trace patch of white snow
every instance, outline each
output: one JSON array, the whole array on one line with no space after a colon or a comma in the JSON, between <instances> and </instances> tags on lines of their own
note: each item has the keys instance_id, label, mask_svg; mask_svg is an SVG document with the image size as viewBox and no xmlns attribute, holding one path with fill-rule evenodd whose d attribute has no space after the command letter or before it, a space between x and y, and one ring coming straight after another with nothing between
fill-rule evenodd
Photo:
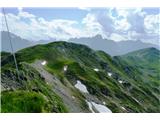
<instances>
[{"instance_id":1,"label":"patch of white snow","mask_svg":"<svg viewBox=\"0 0 160 120\"><path fill-rule=\"evenodd\" d=\"M118 82L122 84L124 82L120 80Z\"/></svg>"},{"instance_id":2,"label":"patch of white snow","mask_svg":"<svg viewBox=\"0 0 160 120\"><path fill-rule=\"evenodd\" d=\"M136 102L140 103L136 98L132 97Z\"/></svg>"},{"instance_id":3,"label":"patch of white snow","mask_svg":"<svg viewBox=\"0 0 160 120\"><path fill-rule=\"evenodd\" d=\"M63 68L64 71L67 71L68 67L66 64Z\"/></svg>"},{"instance_id":4,"label":"patch of white snow","mask_svg":"<svg viewBox=\"0 0 160 120\"><path fill-rule=\"evenodd\" d=\"M46 63L48 62L45 61L41 62L41 65L46 65Z\"/></svg>"},{"instance_id":5,"label":"patch of white snow","mask_svg":"<svg viewBox=\"0 0 160 120\"><path fill-rule=\"evenodd\" d=\"M100 70L96 68L93 70L97 72Z\"/></svg>"},{"instance_id":6,"label":"patch of white snow","mask_svg":"<svg viewBox=\"0 0 160 120\"><path fill-rule=\"evenodd\" d=\"M105 101L103 101L103 105L106 105Z\"/></svg>"},{"instance_id":7,"label":"patch of white snow","mask_svg":"<svg viewBox=\"0 0 160 120\"><path fill-rule=\"evenodd\" d=\"M72 99L75 99L74 95L73 97L72 95Z\"/></svg>"},{"instance_id":8,"label":"patch of white snow","mask_svg":"<svg viewBox=\"0 0 160 120\"><path fill-rule=\"evenodd\" d=\"M94 113L95 113L92 107L92 103L87 101L86 99L87 105L88 103L89 108L93 114Z\"/></svg>"},{"instance_id":9,"label":"patch of white snow","mask_svg":"<svg viewBox=\"0 0 160 120\"><path fill-rule=\"evenodd\" d=\"M96 102L91 102L92 104L97 110L98 111L101 113L112 113L112 111L110 109L103 105L95 103Z\"/></svg>"},{"instance_id":10,"label":"patch of white snow","mask_svg":"<svg viewBox=\"0 0 160 120\"><path fill-rule=\"evenodd\" d=\"M120 107L124 110L126 110L124 107Z\"/></svg>"},{"instance_id":11,"label":"patch of white snow","mask_svg":"<svg viewBox=\"0 0 160 120\"><path fill-rule=\"evenodd\" d=\"M112 111L110 109L103 105L95 103L96 102L88 102L86 99L87 105L88 103L89 109L93 112L91 113L95 113L95 111L94 110L95 108L97 112L98 111L100 113L112 113ZM104 105L104 102L103 103ZM105 104L106 104L106 103L105 102ZM94 106L94 109L93 108Z\"/></svg>"},{"instance_id":12,"label":"patch of white snow","mask_svg":"<svg viewBox=\"0 0 160 120\"><path fill-rule=\"evenodd\" d=\"M111 78L112 74L113 73L108 72L108 76L110 76Z\"/></svg>"},{"instance_id":13,"label":"patch of white snow","mask_svg":"<svg viewBox=\"0 0 160 120\"><path fill-rule=\"evenodd\" d=\"M87 93L88 93L88 91L86 87L86 86L79 81L77 81L76 85L74 86L82 92Z\"/></svg>"}]
</instances>

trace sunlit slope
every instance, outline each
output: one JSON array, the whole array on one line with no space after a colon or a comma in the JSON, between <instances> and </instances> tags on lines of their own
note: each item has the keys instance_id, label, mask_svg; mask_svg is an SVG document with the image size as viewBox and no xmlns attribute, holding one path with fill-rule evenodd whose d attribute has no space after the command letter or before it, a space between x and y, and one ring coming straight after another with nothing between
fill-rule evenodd
<instances>
[{"instance_id":1,"label":"sunlit slope","mask_svg":"<svg viewBox=\"0 0 160 120\"><path fill-rule=\"evenodd\" d=\"M48 97L52 92L50 91L54 91L54 96L58 96L58 99L63 100L58 104L62 106L62 109L57 109L54 111L49 110L49 112L92 112L88 105L86 101L90 101L101 104L106 103L103 105L107 107L113 112L160 112L160 108L158 107L159 101L159 88L156 86L159 86L159 79L158 75L159 71L158 64L159 66L159 57L153 55L152 48L141 50L152 56L154 62L147 57L147 62L144 63L145 57L137 57L137 54L142 54L141 51L137 51L137 53L130 53L124 56L112 57L102 51L95 51L86 46L83 45L65 42L55 42L44 45L39 45L32 47L27 48L17 52L16 55L19 66L21 73L20 73L22 84L18 79L15 70L12 56L8 54L2 54L2 72L1 70L2 78L2 87L4 91L12 89L14 93L14 91L18 89L26 90L35 91ZM77 81L80 81L87 89L88 93L84 93L76 88ZM29 89L28 81L30 83L34 79L37 83L35 89ZM147 73L149 69L147 67L152 67L155 71L149 75ZM44 89L36 90L43 86L45 89L49 89L48 94L44 94ZM54 106L57 102L53 99L50 99L50 100ZM33 69L37 72L31 72L30 74L30 69ZM135 61L136 57L139 59L139 62ZM128 56L134 56L131 60ZM40 64L45 61L44 65ZM10 84L6 84L8 80ZM139 65L138 67L134 65ZM27 87L22 87L25 85ZM159 52L158 50L154 49L155 50ZM26 65L24 68L24 64ZM37 81L44 81L40 82Z\"/></svg>"}]
</instances>

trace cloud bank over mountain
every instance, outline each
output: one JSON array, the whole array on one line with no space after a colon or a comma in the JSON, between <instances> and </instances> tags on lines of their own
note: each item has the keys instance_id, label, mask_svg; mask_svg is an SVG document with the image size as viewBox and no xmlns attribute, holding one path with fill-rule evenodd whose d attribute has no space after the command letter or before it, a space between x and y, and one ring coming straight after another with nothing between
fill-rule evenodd
<instances>
[{"instance_id":1,"label":"cloud bank over mountain","mask_svg":"<svg viewBox=\"0 0 160 120\"><path fill-rule=\"evenodd\" d=\"M115 41L138 40L155 44L159 44L159 33L160 29L159 27L160 23L159 19L160 15L158 8L58 8L6 8L7 18L9 26L11 32L23 38L35 41L42 39L48 40L49 39L54 38L58 40L67 40L71 38L90 37L96 36L98 34L105 38L110 39ZM1 30L6 30L2 13L0 13L1 20L0 23L2 26Z\"/></svg>"}]
</instances>

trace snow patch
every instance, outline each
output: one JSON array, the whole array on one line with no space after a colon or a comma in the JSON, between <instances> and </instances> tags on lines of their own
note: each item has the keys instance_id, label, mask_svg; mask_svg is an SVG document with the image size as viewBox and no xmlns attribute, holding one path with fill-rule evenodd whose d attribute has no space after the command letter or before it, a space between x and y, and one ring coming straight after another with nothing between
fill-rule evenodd
<instances>
[{"instance_id":1,"label":"snow patch","mask_svg":"<svg viewBox=\"0 0 160 120\"><path fill-rule=\"evenodd\" d=\"M77 81L76 85L74 86L82 92L87 93L88 93L88 91L86 87L86 86L79 81Z\"/></svg>"},{"instance_id":2,"label":"snow patch","mask_svg":"<svg viewBox=\"0 0 160 120\"><path fill-rule=\"evenodd\" d=\"M124 110L126 110L124 107L120 107Z\"/></svg>"},{"instance_id":3,"label":"snow patch","mask_svg":"<svg viewBox=\"0 0 160 120\"><path fill-rule=\"evenodd\" d=\"M74 95L73 97L72 95L72 99L75 99Z\"/></svg>"},{"instance_id":4,"label":"snow patch","mask_svg":"<svg viewBox=\"0 0 160 120\"><path fill-rule=\"evenodd\" d=\"M118 82L122 84L124 82L120 80Z\"/></svg>"},{"instance_id":5,"label":"snow patch","mask_svg":"<svg viewBox=\"0 0 160 120\"><path fill-rule=\"evenodd\" d=\"M105 101L103 101L103 105L106 105Z\"/></svg>"},{"instance_id":6,"label":"snow patch","mask_svg":"<svg viewBox=\"0 0 160 120\"><path fill-rule=\"evenodd\" d=\"M46 63L48 62L45 61L41 62L41 65L46 65Z\"/></svg>"},{"instance_id":7,"label":"snow patch","mask_svg":"<svg viewBox=\"0 0 160 120\"><path fill-rule=\"evenodd\" d=\"M93 114L94 113L95 113L92 107L92 103L87 101L86 99L87 105L88 103L89 108Z\"/></svg>"},{"instance_id":8,"label":"snow patch","mask_svg":"<svg viewBox=\"0 0 160 120\"><path fill-rule=\"evenodd\" d=\"M97 72L100 70L96 68L93 70Z\"/></svg>"},{"instance_id":9,"label":"snow patch","mask_svg":"<svg viewBox=\"0 0 160 120\"><path fill-rule=\"evenodd\" d=\"M94 107L101 113L112 113L112 111L110 109L103 105L95 103L96 102L91 102Z\"/></svg>"},{"instance_id":10,"label":"snow patch","mask_svg":"<svg viewBox=\"0 0 160 120\"><path fill-rule=\"evenodd\" d=\"M111 78L112 74L113 73L108 72L108 76L110 76Z\"/></svg>"},{"instance_id":11,"label":"snow patch","mask_svg":"<svg viewBox=\"0 0 160 120\"><path fill-rule=\"evenodd\" d=\"M93 107L99 112L102 113L112 113L112 111L110 109L103 105L95 103L96 102L88 102L86 99L87 105L88 103L89 109L93 112L91 113L95 113L95 110L94 112Z\"/></svg>"},{"instance_id":12,"label":"snow patch","mask_svg":"<svg viewBox=\"0 0 160 120\"><path fill-rule=\"evenodd\" d=\"M140 103L136 98L132 97L136 102Z\"/></svg>"},{"instance_id":13,"label":"snow patch","mask_svg":"<svg viewBox=\"0 0 160 120\"><path fill-rule=\"evenodd\" d=\"M66 64L63 68L64 71L67 71L68 67Z\"/></svg>"}]
</instances>

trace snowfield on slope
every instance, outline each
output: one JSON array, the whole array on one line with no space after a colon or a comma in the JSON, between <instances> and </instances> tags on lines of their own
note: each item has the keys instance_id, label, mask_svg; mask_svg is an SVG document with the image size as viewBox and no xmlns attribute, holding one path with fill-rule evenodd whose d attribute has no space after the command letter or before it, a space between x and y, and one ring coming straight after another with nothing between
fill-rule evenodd
<instances>
[{"instance_id":1,"label":"snowfield on slope","mask_svg":"<svg viewBox=\"0 0 160 120\"><path fill-rule=\"evenodd\" d=\"M112 113L112 111L108 107L104 106L105 105L98 104L94 102L89 102L86 100L87 104L88 104L89 108L92 111L92 113L95 113L94 109L96 109L99 113ZM95 108L93 109L93 108Z\"/></svg>"},{"instance_id":2,"label":"snowfield on slope","mask_svg":"<svg viewBox=\"0 0 160 120\"><path fill-rule=\"evenodd\" d=\"M81 91L81 92L85 93L89 93L85 85L83 84L79 81L77 81L77 84L76 82L75 87Z\"/></svg>"},{"instance_id":3,"label":"snowfield on slope","mask_svg":"<svg viewBox=\"0 0 160 120\"><path fill-rule=\"evenodd\" d=\"M87 101L86 99L87 105L88 103L89 108L93 114L94 113L95 113L92 107L92 103Z\"/></svg>"}]
</instances>

